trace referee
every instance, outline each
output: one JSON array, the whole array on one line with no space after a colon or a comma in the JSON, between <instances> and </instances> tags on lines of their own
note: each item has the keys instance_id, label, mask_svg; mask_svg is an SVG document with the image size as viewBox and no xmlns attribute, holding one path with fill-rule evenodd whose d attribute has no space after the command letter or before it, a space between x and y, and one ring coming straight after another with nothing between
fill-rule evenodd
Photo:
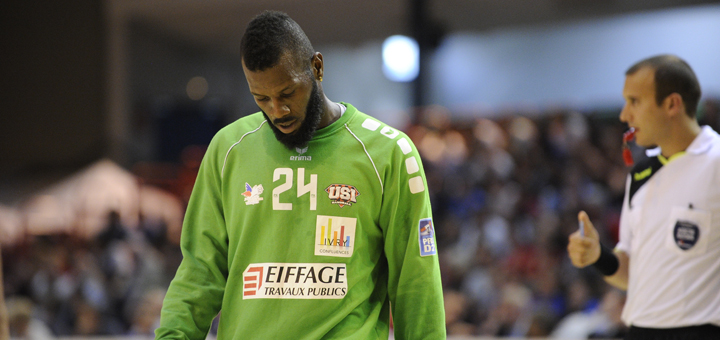
<instances>
[{"instance_id":1,"label":"referee","mask_svg":"<svg viewBox=\"0 0 720 340\"><path fill-rule=\"evenodd\" d=\"M686 62L674 55L660 55L640 61L627 70L623 94L626 102L619 119L635 130L636 144L647 148L648 157L634 166L628 176L620 223L620 237L614 251L600 244L598 234L585 212L581 211L578 217L583 230L570 234L568 248L569 256L574 266L581 268L592 265L604 275L607 282L628 292L622 315L623 321L630 327L626 339L720 339L720 136L708 126L700 127L695 116L701 90L694 72Z\"/></svg>"}]
</instances>

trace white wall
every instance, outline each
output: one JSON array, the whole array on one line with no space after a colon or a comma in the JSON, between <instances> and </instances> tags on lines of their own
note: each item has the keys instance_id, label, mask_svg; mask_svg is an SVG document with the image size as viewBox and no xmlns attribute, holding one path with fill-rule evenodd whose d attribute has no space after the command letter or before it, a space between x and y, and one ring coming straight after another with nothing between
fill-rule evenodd
<instances>
[{"instance_id":1,"label":"white wall","mask_svg":"<svg viewBox=\"0 0 720 340\"><path fill-rule=\"evenodd\" d=\"M539 108L558 105L577 108L622 105L621 93L625 70L635 62L650 56L663 53L677 54L694 68L701 84L704 94L717 97L720 93L720 6L715 5L637 14L562 25L520 28L479 34L467 33L449 36L435 54L431 72L433 102L446 106L459 115L480 115L510 107Z\"/></svg>"},{"instance_id":2,"label":"white wall","mask_svg":"<svg viewBox=\"0 0 720 340\"><path fill-rule=\"evenodd\" d=\"M626 15L580 22L497 30L489 32L467 32L448 35L430 60L428 102L447 106L456 117L496 115L505 109L539 111L555 106L575 108L613 108L622 106L621 93L625 70L636 61L660 53L674 53L687 60L696 71L706 97L720 97L720 5L713 5ZM135 66L132 80L134 98L145 96L155 98L174 94L182 96L188 79L197 75L205 76L210 84L209 98L216 98L231 109L230 116L239 117L258 110L250 95L238 60L192 53L172 57L173 46L155 46L161 43L151 37L150 41L135 40L140 44L131 56ZM331 100L348 102L393 126L404 128L412 102L412 84L391 82L382 73L381 40L357 45L315 45L316 49L323 54L325 62L324 90Z\"/></svg>"},{"instance_id":3,"label":"white wall","mask_svg":"<svg viewBox=\"0 0 720 340\"><path fill-rule=\"evenodd\" d=\"M626 15L580 22L506 29L483 33L467 32L448 35L432 58L429 73L429 102L446 106L457 116L489 116L506 109L537 110L559 106L579 109L605 107L619 107L623 104L621 94L625 70L635 62L650 56L663 53L676 54L688 61L697 74L705 96L720 97L720 5L713 5ZM331 99L347 101L392 125L401 126L407 119L406 111L412 101L412 86L406 83L393 83L385 78L381 70L381 41L355 46L315 46L325 57L326 67L325 91Z\"/></svg>"},{"instance_id":4,"label":"white wall","mask_svg":"<svg viewBox=\"0 0 720 340\"><path fill-rule=\"evenodd\" d=\"M392 126L400 128L404 127L409 117L407 111L412 102L412 85L408 83L399 83L388 80L382 72L382 41L377 41L355 46L313 46L324 55L325 71L323 88L328 98L334 101L343 101L355 105L358 109L375 117Z\"/></svg>"}]
</instances>

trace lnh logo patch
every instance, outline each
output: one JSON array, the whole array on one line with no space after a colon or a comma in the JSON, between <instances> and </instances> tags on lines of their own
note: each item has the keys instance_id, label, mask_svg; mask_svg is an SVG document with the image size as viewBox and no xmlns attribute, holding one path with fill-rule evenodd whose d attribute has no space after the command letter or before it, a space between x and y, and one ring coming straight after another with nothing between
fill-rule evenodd
<instances>
[{"instance_id":1,"label":"lnh logo patch","mask_svg":"<svg viewBox=\"0 0 720 340\"><path fill-rule=\"evenodd\" d=\"M420 255L423 256L436 255L436 250L434 240L434 229L433 224L431 218L427 218L425 219L421 219L419 223L419 239Z\"/></svg>"},{"instance_id":2,"label":"lnh logo patch","mask_svg":"<svg viewBox=\"0 0 720 340\"><path fill-rule=\"evenodd\" d=\"M315 255L320 256L351 257L353 253L355 237L356 223L356 218L331 216L317 215L316 226Z\"/></svg>"},{"instance_id":3,"label":"lnh logo patch","mask_svg":"<svg viewBox=\"0 0 720 340\"><path fill-rule=\"evenodd\" d=\"M673 235L675 242L680 249L684 250L688 250L694 246L697 242L700 236L700 231L697 225L687 221L677 221L677 222L674 228Z\"/></svg>"}]
</instances>

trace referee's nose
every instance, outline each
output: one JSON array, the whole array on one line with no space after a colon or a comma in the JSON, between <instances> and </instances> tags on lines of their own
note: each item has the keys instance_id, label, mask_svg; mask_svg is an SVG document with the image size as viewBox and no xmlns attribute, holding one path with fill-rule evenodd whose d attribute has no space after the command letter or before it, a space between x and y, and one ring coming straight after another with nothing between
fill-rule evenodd
<instances>
[{"instance_id":1,"label":"referee's nose","mask_svg":"<svg viewBox=\"0 0 720 340\"><path fill-rule=\"evenodd\" d=\"M630 113L629 114L628 104L626 103L623 107L621 111L620 110L619 120L624 123L629 123L629 119Z\"/></svg>"}]
</instances>

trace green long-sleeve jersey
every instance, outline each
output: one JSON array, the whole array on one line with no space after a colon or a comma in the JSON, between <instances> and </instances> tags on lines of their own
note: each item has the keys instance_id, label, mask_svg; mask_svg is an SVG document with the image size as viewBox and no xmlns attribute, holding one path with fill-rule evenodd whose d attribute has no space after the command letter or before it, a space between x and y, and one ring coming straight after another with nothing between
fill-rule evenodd
<instances>
[{"instance_id":1,"label":"green long-sleeve jersey","mask_svg":"<svg viewBox=\"0 0 720 340\"><path fill-rule=\"evenodd\" d=\"M222 129L213 139L202 162L185 217L181 240L183 260L167 292L156 337L166 339L204 339L214 316L222 310L217 334L220 339L388 339L391 304L395 339L444 339L445 333L443 298L427 184L419 155L411 140L404 134L359 111L350 104L344 104L348 109L335 123L318 130L306 148L290 150L277 140L261 112L240 119Z\"/></svg>"}]
</instances>

